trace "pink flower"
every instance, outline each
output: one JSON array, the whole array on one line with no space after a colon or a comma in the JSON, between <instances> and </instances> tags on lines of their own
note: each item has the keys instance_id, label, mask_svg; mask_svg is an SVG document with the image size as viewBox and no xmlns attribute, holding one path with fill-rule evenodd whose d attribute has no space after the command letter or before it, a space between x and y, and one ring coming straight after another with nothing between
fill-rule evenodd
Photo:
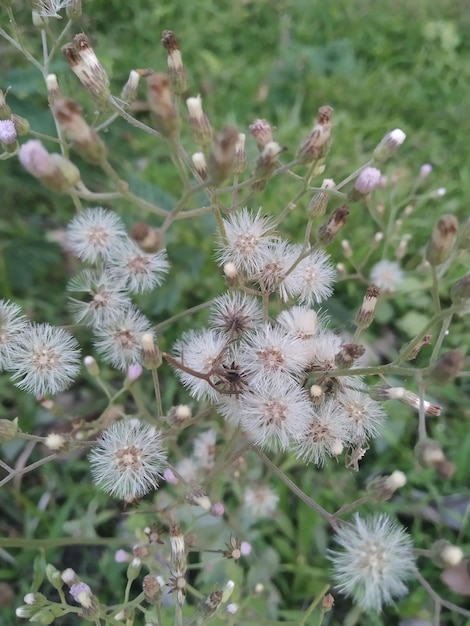
<instances>
[{"instance_id":1,"label":"pink flower","mask_svg":"<svg viewBox=\"0 0 470 626\"><path fill-rule=\"evenodd\" d=\"M29 140L21 146L18 156L20 162L28 172L37 178L44 178L53 177L57 172L57 165L47 150L39 140Z\"/></svg>"}]
</instances>

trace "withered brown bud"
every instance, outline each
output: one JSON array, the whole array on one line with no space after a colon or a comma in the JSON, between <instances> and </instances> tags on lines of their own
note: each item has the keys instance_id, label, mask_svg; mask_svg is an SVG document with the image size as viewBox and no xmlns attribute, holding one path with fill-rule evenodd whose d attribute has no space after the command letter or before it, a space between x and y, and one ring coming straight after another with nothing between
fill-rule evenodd
<instances>
[{"instance_id":1,"label":"withered brown bud","mask_svg":"<svg viewBox=\"0 0 470 626\"><path fill-rule=\"evenodd\" d=\"M62 48L62 52L70 67L82 84L97 101L101 105L107 102L110 96L109 81L107 74L90 45L87 37L82 32L74 36L72 43L67 44Z\"/></svg>"},{"instance_id":2,"label":"withered brown bud","mask_svg":"<svg viewBox=\"0 0 470 626\"><path fill-rule=\"evenodd\" d=\"M439 219L432 232L431 238L427 244L426 253L426 260L433 266L441 265L450 255L456 241L458 228L458 222L455 216L451 214L446 214Z\"/></svg>"},{"instance_id":3,"label":"withered brown bud","mask_svg":"<svg viewBox=\"0 0 470 626\"><path fill-rule=\"evenodd\" d=\"M261 191L265 189L268 180L276 166L279 156L284 150L278 143L273 141L266 144L266 145L256 161L253 177L256 179L252 186L252 190L257 191Z\"/></svg>"},{"instance_id":4,"label":"withered brown bud","mask_svg":"<svg viewBox=\"0 0 470 626\"><path fill-rule=\"evenodd\" d=\"M151 602L158 600L162 593L163 588L158 576L152 575L146 575L143 580L142 584L142 588L145 595L148 601Z\"/></svg>"},{"instance_id":5,"label":"withered brown bud","mask_svg":"<svg viewBox=\"0 0 470 626\"><path fill-rule=\"evenodd\" d=\"M223 591L213 591L199 606L200 610L206 615L210 615L216 611L222 600L223 595Z\"/></svg>"},{"instance_id":6,"label":"withered brown bud","mask_svg":"<svg viewBox=\"0 0 470 626\"><path fill-rule=\"evenodd\" d=\"M171 139L178 135L180 127L180 121L177 110L174 104L169 78L165 74L157 73L152 70L138 70L141 76L145 77L147 84L147 97L150 110L157 130L166 138Z\"/></svg>"},{"instance_id":7,"label":"withered brown bud","mask_svg":"<svg viewBox=\"0 0 470 626\"><path fill-rule=\"evenodd\" d=\"M331 610L334 604L334 597L330 594L326 594L322 599L321 603L321 607L323 611L327 612Z\"/></svg>"},{"instance_id":8,"label":"withered brown bud","mask_svg":"<svg viewBox=\"0 0 470 626\"><path fill-rule=\"evenodd\" d=\"M364 346L356 344L343 344L340 348L339 352L335 355L335 362L338 368L348 368L352 366L356 360L364 354L365 350Z\"/></svg>"},{"instance_id":9,"label":"withered brown bud","mask_svg":"<svg viewBox=\"0 0 470 626\"><path fill-rule=\"evenodd\" d=\"M235 151L236 145L238 140L239 132L235 126L227 125L219 132L215 138L212 152L209 158L208 167L208 175L210 183L215 186L224 182L233 170Z\"/></svg>"},{"instance_id":10,"label":"withered brown bud","mask_svg":"<svg viewBox=\"0 0 470 626\"><path fill-rule=\"evenodd\" d=\"M318 242L325 246L330 244L334 239L346 222L349 212L348 206L344 204L337 208L333 212L326 222L318 229L317 238Z\"/></svg>"},{"instance_id":11,"label":"withered brown bud","mask_svg":"<svg viewBox=\"0 0 470 626\"><path fill-rule=\"evenodd\" d=\"M188 82L186 70L183 63L179 45L175 35L171 30L163 30L161 42L167 53L168 72L172 88L174 93L180 95L184 94L188 88Z\"/></svg>"},{"instance_id":12,"label":"withered brown bud","mask_svg":"<svg viewBox=\"0 0 470 626\"><path fill-rule=\"evenodd\" d=\"M440 357L432 369L430 374L433 381L442 384L446 384L454 380L464 366L465 354L459 349L454 349L449 351Z\"/></svg>"},{"instance_id":13,"label":"withered brown bud","mask_svg":"<svg viewBox=\"0 0 470 626\"><path fill-rule=\"evenodd\" d=\"M299 147L297 154L297 159L304 164L308 164L314 161L325 157L329 149L331 141L331 134L333 110L330 106L322 106L319 110L312 130Z\"/></svg>"},{"instance_id":14,"label":"withered brown bud","mask_svg":"<svg viewBox=\"0 0 470 626\"><path fill-rule=\"evenodd\" d=\"M406 358L407 361L414 360L417 356L423 347L430 345L432 336L429 334L424 336L422 340L416 345ZM400 351L400 356L404 352L406 352L411 342L406 343Z\"/></svg>"},{"instance_id":15,"label":"withered brown bud","mask_svg":"<svg viewBox=\"0 0 470 626\"><path fill-rule=\"evenodd\" d=\"M73 100L68 98L58 98L52 105L52 110L61 128L65 134L73 143L73 147L82 157L86 161L92 164L98 164L103 162L106 158L107 149L104 143L94 129L89 126L83 117L81 106Z\"/></svg>"}]
</instances>

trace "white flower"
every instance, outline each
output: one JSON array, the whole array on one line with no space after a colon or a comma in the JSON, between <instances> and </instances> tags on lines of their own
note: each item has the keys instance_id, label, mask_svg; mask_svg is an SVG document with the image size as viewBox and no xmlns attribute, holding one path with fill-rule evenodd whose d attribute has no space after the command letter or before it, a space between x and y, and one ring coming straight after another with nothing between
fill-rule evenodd
<instances>
[{"instance_id":1,"label":"white flower","mask_svg":"<svg viewBox=\"0 0 470 626\"><path fill-rule=\"evenodd\" d=\"M120 313L118 317L94 330L96 339L95 344L97 351L103 356L104 360L108 362L115 367L124 371L131 365L142 362L142 344L141 346L142 335L150 331L150 323L144 315L134 307Z\"/></svg>"},{"instance_id":2,"label":"white flower","mask_svg":"<svg viewBox=\"0 0 470 626\"><path fill-rule=\"evenodd\" d=\"M273 227L271 218L261 215L261 208L255 215L246 208L224 220L225 237L220 237L218 258L221 265L231 262L240 270L246 273L250 276L258 271L265 262L270 243L273 237L272 229Z\"/></svg>"},{"instance_id":3,"label":"white flower","mask_svg":"<svg viewBox=\"0 0 470 626\"><path fill-rule=\"evenodd\" d=\"M312 415L312 405L306 393L297 383L287 376L280 375L270 377L251 385L240 398L240 422L242 429L246 431L255 444L264 447L286 449L291 439L296 440L302 437L309 425Z\"/></svg>"},{"instance_id":4,"label":"white flower","mask_svg":"<svg viewBox=\"0 0 470 626\"><path fill-rule=\"evenodd\" d=\"M94 263L101 259L108 260L117 245L127 236L124 225L118 216L113 212L98 207L87 209L73 218L67 229L67 244L73 254L80 259Z\"/></svg>"},{"instance_id":5,"label":"white flower","mask_svg":"<svg viewBox=\"0 0 470 626\"><path fill-rule=\"evenodd\" d=\"M284 280L288 271L298 259L301 249L297 246L292 245L285 240L276 238L267 249L265 261L253 278L260 286L262 291L272 293L278 291L283 300L287 300L289 295L284 285Z\"/></svg>"},{"instance_id":6,"label":"white flower","mask_svg":"<svg viewBox=\"0 0 470 626\"><path fill-rule=\"evenodd\" d=\"M294 269L285 279L283 283L283 287L288 296L298 297L300 302L309 306L321 302L332 294L333 290L332 286L336 276L335 270L330 261L330 257L324 252L320 250L316 250L300 261ZM289 299L281 293L281 297L285 300Z\"/></svg>"},{"instance_id":7,"label":"white flower","mask_svg":"<svg viewBox=\"0 0 470 626\"><path fill-rule=\"evenodd\" d=\"M215 366L221 365L225 362L228 352L227 338L213 330L201 330L199 331L191 331L183 335L182 339L174 345L174 356L185 366L197 373L209 374ZM218 398L218 392L205 380L192 375L176 367L175 370L184 386L188 388L190 394L198 400L204 396L213 401Z\"/></svg>"},{"instance_id":8,"label":"white flower","mask_svg":"<svg viewBox=\"0 0 470 626\"><path fill-rule=\"evenodd\" d=\"M4 300L0 300L0 372L2 369L9 370L11 367L11 358L14 354L17 341L23 330L27 327L28 323L26 317L22 313L21 308L17 305Z\"/></svg>"},{"instance_id":9,"label":"white flower","mask_svg":"<svg viewBox=\"0 0 470 626\"><path fill-rule=\"evenodd\" d=\"M112 279L108 273L89 270L84 270L70 281L67 289L71 292L84 294L86 299L82 300L72 297L68 298L76 323L83 323L98 327L109 323L115 319L131 306L131 301L124 288L123 283Z\"/></svg>"},{"instance_id":10,"label":"white flower","mask_svg":"<svg viewBox=\"0 0 470 626\"><path fill-rule=\"evenodd\" d=\"M153 426L133 420L128 420L115 423L102 433L89 455L92 477L95 483L111 496L129 501L145 495L158 487L158 480L166 464L166 455L162 445L162 435Z\"/></svg>"},{"instance_id":11,"label":"white flower","mask_svg":"<svg viewBox=\"0 0 470 626\"><path fill-rule=\"evenodd\" d=\"M76 340L63 329L44 324L28 326L17 339L15 350L11 355L9 369L14 372L12 378L18 387L38 396L58 393L69 387L80 370L80 352Z\"/></svg>"},{"instance_id":12,"label":"white flower","mask_svg":"<svg viewBox=\"0 0 470 626\"><path fill-rule=\"evenodd\" d=\"M248 334L240 346L239 358L238 358L241 369L258 377L268 376L279 373L300 374L308 363L309 354L304 341L290 334L280 327L274 327L266 325L255 332Z\"/></svg>"},{"instance_id":13,"label":"white flower","mask_svg":"<svg viewBox=\"0 0 470 626\"><path fill-rule=\"evenodd\" d=\"M335 400L328 400L323 404L316 408L316 414L312 417L309 425L303 436L296 441L292 448L297 458L300 458L307 463L312 462L319 466L323 465L327 456L336 456L341 453L343 446L348 434L348 427L349 425L347 417Z\"/></svg>"},{"instance_id":14,"label":"white flower","mask_svg":"<svg viewBox=\"0 0 470 626\"><path fill-rule=\"evenodd\" d=\"M307 340L310 339L316 335L319 329L319 320L315 311L306 307L295 306L283 311L278 316L276 320L278 324L287 330L291 334L301 339Z\"/></svg>"},{"instance_id":15,"label":"white flower","mask_svg":"<svg viewBox=\"0 0 470 626\"><path fill-rule=\"evenodd\" d=\"M169 264L166 258L166 250L151 254L146 253L135 243L131 240L127 240L119 245L113 250L109 264L110 275L115 279L123 282L131 293L143 293L151 291L162 283L164 274L168 272Z\"/></svg>"},{"instance_id":16,"label":"white flower","mask_svg":"<svg viewBox=\"0 0 470 626\"><path fill-rule=\"evenodd\" d=\"M211 326L216 330L224 333L231 338L235 338L256 327L262 322L263 314L261 305L256 299L239 292L227 293L214 299L211 307L210 322Z\"/></svg>"},{"instance_id":17,"label":"white flower","mask_svg":"<svg viewBox=\"0 0 470 626\"><path fill-rule=\"evenodd\" d=\"M340 528L335 538L342 551L330 551L330 557L333 563L334 575L339 590L354 599L357 604L365 610L380 611L383 604L393 603L393 599L405 595L408 590L404 581L410 578L415 570L412 541L403 528L384 514L380 514L368 519L363 519L357 513L354 517L354 524L346 524Z\"/></svg>"},{"instance_id":18,"label":"white flower","mask_svg":"<svg viewBox=\"0 0 470 626\"><path fill-rule=\"evenodd\" d=\"M374 400L373 401L365 391L345 389L342 393L337 395L337 401L347 416L349 425L349 432L348 441L355 444L362 442L368 439L377 437L381 432L386 416L385 412L380 404Z\"/></svg>"},{"instance_id":19,"label":"white flower","mask_svg":"<svg viewBox=\"0 0 470 626\"><path fill-rule=\"evenodd\" d=\"M247 487L243 495L243 506L255 517L269 517L273 515L276 509L280 497L268 486L263 484L259 484L253 487Z\"/></svg>"},{"instance_id":20,"label":"white flower","mask_svg":"<svg viewBox=\"0 0 470 626\"><path fill-rule=\"evenodd\" d=\"M371 282L376 285L382 290L389 293L395 291L396 287L403 281L404 273L397 262L383 260L376 263L372 268L370 274Z\"/></svg>"}]
</instances>

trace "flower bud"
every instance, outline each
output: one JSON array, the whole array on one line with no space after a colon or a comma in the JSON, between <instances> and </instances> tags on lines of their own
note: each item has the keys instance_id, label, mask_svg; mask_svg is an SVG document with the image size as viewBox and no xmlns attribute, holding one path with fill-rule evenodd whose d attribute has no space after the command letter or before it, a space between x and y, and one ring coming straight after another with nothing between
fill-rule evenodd
<instances>
[{"instance_id":1,"label":"flower bud","mask_svg":"<svg viewBox=\"0 0 470 626\"><path fill-rule=\"evenodd\" d=\"M459 564L464 557L463 551L459 547L455 546L445 539L442 539L435 542L432 546L431 551L433 555L433 560L439 567L446 568L452 567Z\"/></svg>"},{"instance_id":2,"label":"flower bud","mask_svg":"<svg viewBox=\"0 0 470 626\"><path fill-rule=\"evenodd\" d=\"M435 364L430 373L431 379L436 382L442 385L448 384L454 380L462 369L464 365L465 355L460 349L454 349L449 351L440 357Z\"/></svg>"},{"instance_id":3,"label":"flower bud","mask_svg":"<svg viewBox=\"0 0 470 626\"><path fill-rule=\"evenodd\" d=\"M322 599L321 603L321 607L324 612L328 612L329 611L333 608L334 602L334 598L331 594L327 593Z\"/></svg>"},{"instance_id":4,"label":"flower bud","mask_svg":"<svg viewBox=\"0 0 470 626\"><path fill-rule=\"evenodd\" d=\"M267 121L263 119L256 119L249 127L249 131L254 138L256 142L258 148L261 153L266 145L274 140L273 134L273 130Z\"/></svg>"},{"instance_id":5,"label":"flower bud","mask_svg":"<svg viewBox=\"0 0 470 626\"><path fill-rule=\"evenodd\" d=\"M198 609L203 615L207 617L213 614L217 609L221 603L223 594L223 592L219 590L216 590L209 595L204 601L199 604Z\"/></svg>"},{"instance_id":6,"label":"flower bud","mask_svg":"<svg viewBox=\"0 0 470 626\"><path fill-rule=\"evenodd\" d=\"M362 199L374 190L379 184L381 176L380 170L372 167L367 167L362 170L358 177L352 190L348 194L348 199L353 202Z\"/></svg>"},{"instance_id":7,"label":"flower bud","mask_svg":"<svg viewBox=\"0 0 470 626\"><path fill-rule=\"evenodd\" d=\"M142 566L142 562L140 558L134 557L130 563L127 570L127 578L129 582L131 582L137 578L140 572Z\"/></svg>"},{"instance_id":8,"label":"flower bud","mask_svg":"<svg viewBox=\"0 0 470 626\"><path fill-rule=\"evenodd\" d=\"M7 104L5 95L1 89L0 92L0 120L10 120L12 116L12 113L10 108Z\"/></svg>"},{"instance_id":9,"label":"flower bud","mask_svg":"<svg viewBox=\"0 0 470 626\"><path fill-rule=\"evenodd\" d=\"M186 498L189 504L201 507L204 511L209 511L212 505L211 501L205 493L201 489L197 487L193 487L189 492Z\"/></svg>"},{"instance_id":10,"label":"flower bud","mask_svg":"<svg viewBox=\"0 0 470 626\"><path fill-rule=\"evenodd\" d=\"M403 143L406 138L406 134L402 130L397 128L387 134L376 147L373 153L374 160L379 163L383 162L389 159Z\"/></svg>"},{"instance_id":11,"label":"flower bud","mask_svg":"<svg viewBox=\"0 0 470 626\"><path fill-rule=\"evenodd\" d=\"M262 191L266 186L267 180L271 175L277 164L279 155L285 150L276 142L268 142L256 161L255 168L253 174L255 181L252 185L252 191Z\"/></svg>"},{"instance_id":12,"label":"flower bud","mask_svg":"<svg viewBox=\"0 0 470 626\"><path fill-rule=\"evenodd\" d=\"M406 361L410 361L415 359L423 347L430 345L431 340L432 336L429 334L424 336L421 340L406 357ZM400 354L407 352L411 342L408 342L401 347Z\"/></svg>"},{"instance_id":13,"label":"flower bud","mask_svg":"<svg viewBox=\"0 0 470 626\"><path fill-rule=\"evenodd\" d=\"M161 576L153 575L149 574L144 577L142 584L142 588L147 600L151 603L158 601L162 594L165 586L165 582Z\"/></svg>"},{"instance_id":14,"label":"flower bud","mask_svg":"<svg viewBox=\"0 0 470 626\"><path fill-rule=\"evenodd\" d=\"M447 214L439 219L432 232L431 238L428 242L426 250L426 260L433 266L440 265L447 260L451 253L457 237L458 227L458 222L454 215Z\"/></svg>"},{"instance_id":15,"label":"flower bud","mask_svg":"<svg viewBox=\"0 0 470 626\"><path fill-rule=\"evenodd\" d=\"M246 168L246 162L245 139L246 139L245 134L239 132L237 143L236 141L233 168L233 174L240 174L244 172Z\"/></svg>"},{"instance_id":16,"label":"flower bud","mask_svg":"<svg viewBox=\"0 0 470 626\"><path fill-rule=\"evenodd\" d=\"M106 147L96 131L88 125L82 115L82 107L72 99L66 98L56 100L52 106L52 110L61 128L67 137L73 142L73 146L83 159L89 163L94 164L99 164L106 160Z\"/></svg>"},{"instance_id":17,"label":"flower bud","mask_svg":"<svg viewBox=\"0 0 470 626\"><path fill-rule=\"evenodd\" d=\"M433 169L432 165L428 163L426 163L421 166L419 174L419 179L423 180L429 176Z\"/></svg>"},{"instance_id":18,"label":"flower bud","mask_svg":"<svg viewBox=\"0 0 470 626\"><path fill-rule=\"evenodd\" d=\"M419 409L421 405L421 401L418 395L415 394L402 387L391 387L387 385L377 385L369 389L369 394L371 398L380 401L384 401L394 399L414 408ZM437 416L441 415L441 407L431 403L429 401L423 400L422 404L425 412L430 415Z\"/></svg>"},{"instance_id":19,"label":"flower bud","mask_svg":"<svg viewBox=\"0 0 470 626\"><path fill-rule=\"evenodd\" d=\"M169 30L163 30L161 42L167 53L168 74L173 92L178 95L184 94L188 88L188 83L187 74L183 62L178 42L173 32Z\"/></svg>"},{"instance_id":20,"label":"flower bud","mask_svg":"<svg viewBox=\"0 0 470 626\"><path fill-rule=\"evenodd\" d=\"M329 198L329 194L320 192L314 195L309 204L307 208L307 213L311 218L322 217L325 213ZM334 180L330 179L324 179L321 188L324 189L332 189L336 186Z\"/></svg>"},{"instance_id":21,"label":"flower bud","mask_svg":"<svg viewBox=\"0 0 470 626\"><path fill-rule=\"evenodd\" d=\"M373 502L384 502L390 499L396 490L402 487L406 484L406 476L403 472L396 470L388 476L382 476L375 479L368 483L366 490Z\"/></svg>"},{"instance_id":22,"label":"flower bud","mask_svg":"<svg viewBox=\"0 0 470 626\"><path fill-rule=\"evenodd\" d=\"M371 285L367 290L365 296L364 296L362 305L356 315L355 323L358 328L363 329L368 328L372 322L374 318L378 297L380 294L380 289L375 285Z\"/></svg>"},{"instance_id":23,"label":"flower bud","mask_svg":"<svg viewBox=\"0 0 470 626\"><path fill-rule=\"evenodd\" d=\"M193 154L191 158L192 161L197 174L204 181L207 177L207 165L205 157L202 152L198 152Z\"/></svg>"},{"instance_id":24,"label":"flower bud","mask_svg":"<svg viewBox=\"0 0 470 626\"><path fill-rule=\"evenodd\" d=\"M98 377L100 374L100 369L94 357L90 356L86 356L84 359L84 364L89 374L94 377Z\"/></svg>"},{"instance_id":25,"label":"flower bud","mask_svg":"<svg viewBox=\"0 0 470 626\"><path fill-rule=\"evenodd\" d=\"M18 425L18 418L13 419L15 420L0 419L0 443L7 443L15 438L19 430Z\"/></svg>"},{"instance_id":26,"label":"flower bud","mask_svg":"<svg viewBox=\"0 0 470 626\"><path fill-rule=\"evenodd\" d=\"M51 154L47 151L39 140L29 140L21 146L18 156L20 162L26 170L47 187L59 193L67 193L80 179L80 174L78 168L65 158L58 154Z\"/></svg>"},{"instance_id":27,"label":"flower bud","mask_svg":"<svg viewBox=\"0 0 470 626\"><path fill-rule=\"evenodd\" d=\"M8 152L15 152L18 146L17 137L17 133L15 125L12 119L7 120L0 120L0 143L2 144L2 148Z\"/></svg>"},{"instance_id":28,"label":"flower bud","mask_svg":"<svg viewBox=\"0 0 470 626\"><path fill-rule=\"evenodd\" d=\"M308 164L325 157L329 149L331 141L331 134L333 109L329 106L321 106L318 112L313 129L299 147L296 157L301 164Z\"/></svg>"},{"instance_id":29,"label":"flower bud","mask_svg":"<svg viewBox=\"0 0 470 626\"><path fill-rule=\"evenodd\" d=\"M121 98L126 104L128 106L136 100L138 87L140 80L141 75L136 70L131 70L127 81L122 89L120 96Z\"/></svg>"},{"instance_id":30,"label":"flower bud","mask_svg":"<svg viewBox=\"0 0 470 626\"><path fill-rule=\"evenodd\" d=\"M157 73L152 70L139 70L140 75L145 77L147 85L147 98L149 106L156 129L167 139L173 139L179 134L180 126L180 121L177 109L174 104L169 79L165 74Z\"/></svg>"},{"instance_id":31,"label":"flower bud","mask_svg":"<svg viewBox=\"0 0 470 626\"><path fill-rule=\"evenodd\" d=\"M321 245L326 246L330 244L334 239L346 222L349 212L348 206L344 204L337 208L333 212L326 222L317 230L317 240Z\"/></svg>"},{"instance_id":32,"label":"flower bud","mask_svg":"<svg viewBox=\"0 0 470 626\"><path fill-rule=\"evenodd\" d=\"M443 462L446 460L441 446L435 441L430 439L427 439L418 443L415 448L415 453L419 462L428 467L436 468Z\"/></svg>"},{"instance_id":33,"label":"flower bud","mask_svg":"<svg viewBox=\"0 0 470 626\"><path fill-rule=\"evenodd\" d=\"M335 356L335 363L338 368L347 368L352 367L356 360L364 354L365 350L364 346L356 344L342 344L338 352Z\"/></svg>"},{"instance_id":34,"label":"flower bud","mask_svg":"<svg viewBox=\"0 0 470 626\"><path fill-rule=\"evenodd\" d=\"M14 124L16 132L19 137L26 135L30 132L30 125L29 121L25 118L16 114L12 114L12 118L11 119Z\"/></svg>"},{"instance_id":35,"label":"flower bud","mask_svg":"<svg viewBox=\"0 0 470 626\"><path fill-rule=\"evenodd\" d=\"M467 310L470 304L470 272L455 282L451 289L451 298L454 304L458 305L465 304Z\"/></svg>"},{"instance_id":36,"label":"flower bud","mask_svg":"<svg viewBox=\"0 0 470 626\"><path fill-rule=\"evenodd\" d=\"M192 137L195 143L201 146L204 146L211 142L213 133L208 117L202 110L202 101L200 95L196 97L187 98L186 102L189 114L189 121Z\"/></svg>"},{"instance_id":37,"label":"flower bud","mask_svg":"<svg viewBox=\"0 0 470 626\"><path fill-rule=\"evenodd\" d=\"M208 166L208 171L210 184L215 186L219 185L226 180L228 176L232 173L236 146L238 139L239 131L235 126L227 125L219 132L215 138L212 152L209 159Z\"/></svg>"},{"instance_id":38,"label":"flower bud","mask_svg":"<svg viewBox=\"0 0 470 626\"><path fill-rule=\"evenodd\" d=\"M67 439L63 436L59 434L55 433L49 433L46 438L45 442L45 446L50 450L54 452L62 451L66 448L67 444Z\"/></svg>"},{"instance_id":39,"label":"flower bud","mask_svg":"<svg viewBox=\"0 0 470 626\"><path fill-rule=\"evenodd\" d=\"M109 79L106 72L97 57L87 38L82 32L74 36L72 43L67 44L62 48L62 52L66 60L74 73L82 84L92 96L99 104L103 105L108 101L110 94L109 83Z\"/></svg>"},{"instance_id":40,"label":"flower bud","mask_svg":"<svg viewBox=\"0 0 470 626\"><path fill-rule=\"evenodd\" d=\"M161 365L162 361L161 353L157 347L154 342L154 335L151 333L144 333L141 339L143 360L143 364L146 369L157 369Z\"/></svg>"},{"instance_id":41,"label":"flower bud","mask_svg":"<svg viewBox=\"0 0 470 626\"><path fill-rule=\"evenodd\" d=\"M64 95L58 84L57 77L55 74L49 74L46 78L46 86L48 94L48 101L51 108L55 102L60 99L64 98Z\"/></svg>"}]
</instances>

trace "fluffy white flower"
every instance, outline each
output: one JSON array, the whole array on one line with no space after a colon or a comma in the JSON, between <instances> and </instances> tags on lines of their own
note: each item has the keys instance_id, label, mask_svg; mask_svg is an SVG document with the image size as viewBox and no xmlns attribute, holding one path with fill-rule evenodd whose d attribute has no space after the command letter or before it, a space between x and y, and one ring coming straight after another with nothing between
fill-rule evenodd
<instances>
[{"instance_id":1,"label":"fluffy white flower","mask_svg":"<svg viewBox=\"0 0 470 626\"><path fill-rule=\"evenodd\" d=\"M287 376L277 375L269 378L265 378L250 386L240 398L240 422L242 429L246 431L255 444L264 447L286 449L291 439L296 440L302 437L309 425L312 415L312 405L306 393L297 383Z\"/></svg>"},{"instance_id":2,"label":"fluffy white flower","mask_svg":"<svg viewBox=\"0 0 470 626\"><path fill-rule=\"evenodd\" d=\"M4 300L0 300L0 372L2 369L9 370L11 367L11 359L14 354L17 341L23 330L27 327L28 323L26 318L18 305Z\"/></svg>"},{"instance_id":3,"label":"fluffy white flower","mask_svg":"<svg viewBox=\"0 0 470 626\"><path fill-rule=\"evenodd\" d=\"M276 509L280 497L268 486L263 484L259 484L253 487L247 487L244 492L243 497L243 507L255 517L269 517L273 515Z\"/></svg>"},{"instance_id":4,"label":"fluffy white flower","mask_svg":"<svg viewBox=\"0 0 470 626\"><path fill-rule=\"evenodd\" d=\"M234 214L224 221L225 236L220 238L219 244L218 258L221 265L232 262L237 268L250 276L256 273L265 262L270 243L273 237L272 231L273 227L271 217L261 216L261 209L255 214L244 208L243 210Z\"/></svg>"},{"instance_id":5,"label":"fluffy white flower","mask_svg":"<svg viewBox=\"0 0 470 626\"><path fill-rule=\"evenodd\" d=\"M229 346L225 337L213 330L201 330L199 331L191 331L183 335L182 339L175 344L173 354L183 365L197 373L208 374L215 366L223 364L227 359ZM191 395L197 399L205 397L214 401L218 398L218 392L205 380L192 375L175 367L176 373Z\"/></svg>"},{"instance_id":6,"label":"fluffy white flower","mask_svg":"<svg viewBox=\"0 0 470 626\"><path fill-rule=\"evenodd\" d=\"M263 315L262 308L259 302L254 298L239 292L228 293L214 299L211 307L210 320L211 327L216 330L224 333L230 338L235 338L259 326L262 321Z\"/></svg>"},{"instance_id":7,"label":"fluffy white flower","mask_svg":"<svg viewBox=\"0 0 470 626\"><path fill-rule=\"evenodd\" d=\"M67 244L73 254L80 259L94 263L101 259L108 260L116 247L127 237L124 225L116 213L99 207L90 208L75 216L68 226L67 231Z\"/></svg>"},{"instance_id":8,"label":"fluffy white flower","mask_svg":"<svg viewBox=\"0 0 470 626\"><path fill-rule=\"evenodd\" d=\"M313 338L317 333L319 331L320 323L318 316L314 310L306 307L295 306L283 311L278 316L276 320L278 324L287 330L291 334L301 339L307 340Z\"/></svg>"},{"instance_id":9,"label":"fluffy white flower","mask_svg":"<svg viewBox=\"0 0 470 626\"><path fill-rule=\"evenodd\" d=\"M372 267L370 275L371 282L376 285L382 290L389 293L395 291L395 290L403 280L404 274L401 268L397 262L384 260L378 262Z\"/></svg>"},{"instance_id":10,"label":"fluffy white flower","mask_svg":"<svg viewBox=\"0 0 470 626\"><path fill-rule=\"evenodd\" d=\"M129 501L145 495L158 487L158 480L166 464L166 455L162 445L162 435L153 426L133 420L124 420L114 424L104 431L90 452L89 459L91 467L92 478L97 485L111 496Z\"/></svg>"},{"instance_id":11,"label":"fluffy white flower","mask_svg":"<svg viewBox=\"0 0 470 626\"><path fill-rule=\"evenodd\" d=\"M247 336L240 345L238 360L241 369L257 377L270 376L277 373L296 374L301 373L309 362L309 353L305 344L301 339L290 334L280 327L273 327L269 325L265 326Z\"/></svg>"},{"instance_id":12,"label":"fluffy white flower","mask_svg":"<svg viewBox=\"0 0 470 626\"><path fill-rule=\"evenodd\" d=\"M99 327L113 321L131 306L131 301L124 288L124 283L113 280L107 272L101 272L90 270L84 270L72 279L67 287L71 293L82 294L82 299L75 297L68 298L76 322Z\"/></svg>"},{"instance_id":13,"label":"fluffy white flower","mask_svg":"<svg viewBox=\"0 0 470 626\"><path fill-rule=\"evenodd\" d=\"M393 599L405 595L408 590L404 581L410 578L415 570L412 541L403 528L383 513L364 520L357 513L354 517L354 524L345 524L338 531L335 538L341 550L330 551L330 557L333 563L334 576L339 590L354 599L357 604L365 610L380 611L383 604L393 603Z\"/></svg>"},{"instance_id":14,"label":"fluffy white flower","mask_svg":"<svg viewBox=\"0 0 470 626\"><path fill-rule=\"evenodd\" d=\"M113 320L99 327L94 329L95 339L95 345L98 353L102 355L103 359L115 367L124 371L131 365L142 361L142 335L150 331L150 323L144 315L135 308L132 307L122 312Z\"/></svg>"},{"instance_id":15,"label":"fluffy white flower","mask_svg":"<svg viewBox=\"0 0 470 626\"><path fill-rule=\"evenodd\" d=\"M123 282L131 293L143 293L151 291L163 282L164 274L168 273L169 265L166 256L166 250L150 254L145 252L135 243L131 240L125 240L113 250L108 267L111 276L119 282Z\"/></svg>"},{"instance_id":16,"label":"fluffy white flower","mask_svg":"<svg viewBox=\"0 0 470 626\"><path fill-rule=\"evenodd\" d=\"M307 463L312 462L319 466L323 465L327 456L336 456L341 452L349 431L348 429L349 425L347 417L344 412L335 400L328 400L323 404L316 408L316 413L312 418L304 435L293 444L292 448L297 458L301 458Z\"/></svg>"},{"instance_id":17,"label":"fluffy white flower","mask_svg":"<svg viewBox=\"0 0 470 626\"><path fill-rule=\"evenodd\" d=\"M288 271L294 264L297 260L301 251L299 247L291 244L284 239L276 238L267 249L265 261L253 278L260 286L262 291L271 293L277 291L281 296L283 300L289 299L289 294L285 287L284 280Z\"/></svg>"},{"instance_id":18,"label":"fluffy white flower","mask_svg":"<svg viewBox=\"0 0 470 626\"><path fill-rule=\"evenodd\" d=\"M283 285L285 292L290 296L299 298L300 303L311 306L315 303L320 303L331 295L333 291L333 283L336 276L336 272L330 261L330 257L326 253L321 250L315 250L305 258L301 260L291 273L284 280ZM281 294L284 300L288 298ZM299 252L301 248L299 245Z\"/></svg>"},{"instance_id":19,"label":"fluffy white flower","mask_svg":"<svg viewBox=\"0 0 470 626\"><path fill-rule=\"evenodd\" d=\"M385 412L380 404L376 401L370 398L368 394L363 391L357 390L345 389L342 393L338 394L337 401L347 416L348 420L349 430L348 441L355 444L359 443L368 439L377 437L380 433L386 418Z\"/></svg>"},{"instance_id":20,"label":"fluffy white flower","mask_svg":"<svg viewBox=\"0 0 470 626\"><path fill-rule=\"evenodd\" d=\"M59 15L59 11L65 8L71 4L71 0L35 0L34 5L34 9L41 17L61 19L63 17Z\"/></svg>"},{"instance_id":21,"label":"fluffy white flower","mask_svg":"<svg viewBox=\"0 0 470 626\"><path fill-rule=\"evenodd\" d=\"M76 340L63 329L44 324L34 324L23 329L15 344L15 349L10 358L9 369L13 372L12 379L18 387L38 396L58 393L69 387L80 370L80 352Z\"/></svg>"}]
</instances>

